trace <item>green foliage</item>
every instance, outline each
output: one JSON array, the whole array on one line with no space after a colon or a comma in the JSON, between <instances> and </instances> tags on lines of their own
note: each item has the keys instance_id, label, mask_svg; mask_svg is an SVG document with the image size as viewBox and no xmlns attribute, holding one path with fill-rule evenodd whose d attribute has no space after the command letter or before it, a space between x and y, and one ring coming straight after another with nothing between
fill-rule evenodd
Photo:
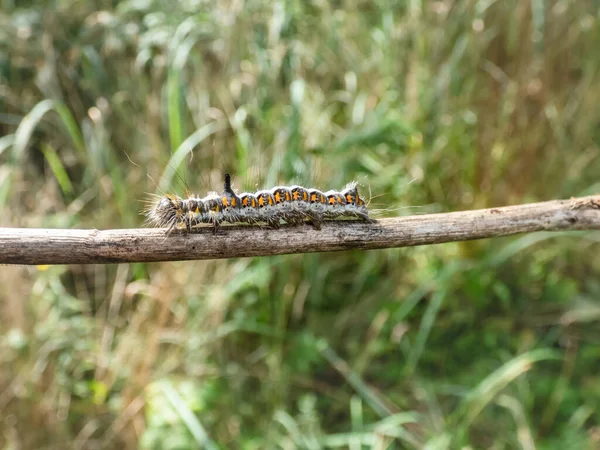
<instances>
[{"instance_id":1,"label":"green foliage","mask_svg":"<svg viewBox=\"0 0 600 450\"><path fill-rule=\"evenodd\" d=\"M151 192L219 189L223 171L231 171L238 190L295 181L332 189L356 178L372 196L370 207L380 216L469 209L582 195L598 191L600 128L600 11L590 2L453 1L419 2L204 2L195 0L94 2L68 1L3 2L0 21L0 226L103 228L140 226L144 197ZM126 266L3 268L0 275L0 447L52 448L73 442L77 448L293 448L312 449L597 448L599 419L598 336L600 273L597 233L544 234L396 250Z\"/></svg>"}]
</instances>

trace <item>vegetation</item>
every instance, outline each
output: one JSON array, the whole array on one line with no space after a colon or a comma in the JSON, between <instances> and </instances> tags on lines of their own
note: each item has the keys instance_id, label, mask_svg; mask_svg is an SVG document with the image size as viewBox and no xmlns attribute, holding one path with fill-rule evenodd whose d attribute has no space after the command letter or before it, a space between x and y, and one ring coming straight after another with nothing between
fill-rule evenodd
<instances>
[{"instance_id":1,"label":"vegetation","mask_svg":"<svg viewBox=\"0 0 600 450\"><path fill-rule=\"evenodd\" d=\"M232 172L238 189L296 181L331 189L357 178L373 195L372 207L383 215L462 210L598 193L600 166L600 11L593 2L448 0L431 2L299 1L102 0L4 1L0 13L0 220L2 226L100 228L141 226L140 210L147 192L219 189L223 171ZM597 233L543 234L397 250L164 264L54 267L3 267L0 271L0 440L1 448L141 448L146 449L223 448L471 449L599 448L600 262Z\"/></svg>"}]
</instances>

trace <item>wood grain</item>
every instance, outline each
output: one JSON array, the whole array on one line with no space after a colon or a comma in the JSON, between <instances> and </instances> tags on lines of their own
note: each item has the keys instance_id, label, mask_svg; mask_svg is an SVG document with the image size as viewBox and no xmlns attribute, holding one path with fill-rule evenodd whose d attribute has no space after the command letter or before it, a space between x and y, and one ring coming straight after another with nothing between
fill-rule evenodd
<instances>
[{"instance_id":1,"label":"wood grain","mask_svg":"<svg viewBox=\"0 0 600 450\"><path fill-rule=\"evenodd\" d=\"M329 222L319 232L310 226L286 227L275 230L244 226L222 226L216 235L209 226L187 235L177 231L167 236L164 229L77 230L73 229L38 229L0 228L0 263L34 265L57 264L88 264L194 260L351 250L355 249L366 250L412 246L478 239L541 231L600 230L600 195L587 197L478 210L383 219L371 224L352 222Z\"/></svg>"}]
</instances>

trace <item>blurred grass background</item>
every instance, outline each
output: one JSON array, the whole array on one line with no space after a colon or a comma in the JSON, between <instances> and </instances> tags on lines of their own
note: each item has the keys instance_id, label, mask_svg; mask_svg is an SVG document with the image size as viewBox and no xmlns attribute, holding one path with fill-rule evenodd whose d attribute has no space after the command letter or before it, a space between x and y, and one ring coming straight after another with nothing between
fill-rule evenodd
<instances>
[{"instance_id":1,"label":"blurred grass background","mask_svg":"<svg viewBox=\"0 0 600 450\"><path fill-rule=\"evenodd\" d=\"M600 11L595 2L555 0L326 1L77 0L3 1L0 15L0 226L115 228L140 226L142 199L158 187L183 193L182 178L195 193L220 188L223 171L233 172L238 189L296 181L329 189L356 178L371 190L374 206L391 215L491 207L597 193L600 189ZM200 262L0 269L0 444L1 448L286 449L551 449L600 448L600 330L599 233L544 234L396 250Z\"/></svg>"}]
</instances>

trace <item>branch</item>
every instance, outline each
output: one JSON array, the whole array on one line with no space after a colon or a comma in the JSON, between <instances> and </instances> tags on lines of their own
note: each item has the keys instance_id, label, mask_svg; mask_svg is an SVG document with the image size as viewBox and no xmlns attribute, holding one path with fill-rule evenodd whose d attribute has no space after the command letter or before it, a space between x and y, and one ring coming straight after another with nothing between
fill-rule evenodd
<instances>
[{"instance_id":1,"label":"branch","mask_svg":"<svg viewBox=\"0 0 600 450\"><path fill-rule=\"evenodd\" d=\"M373 224L353 222L328 222L318 231L309 226L284 227L275 230L249 226L222 226L215 236L210 226L188 235L176 231L167 236L164 229L83 230L63 229L34 229L0 228L0 264L56 264L121 263L211 259L300 253L393 248L488 238L540 231L600 230L600 195L587 197L489 209L382 219Z\"/></svg>"}]
</instances>

